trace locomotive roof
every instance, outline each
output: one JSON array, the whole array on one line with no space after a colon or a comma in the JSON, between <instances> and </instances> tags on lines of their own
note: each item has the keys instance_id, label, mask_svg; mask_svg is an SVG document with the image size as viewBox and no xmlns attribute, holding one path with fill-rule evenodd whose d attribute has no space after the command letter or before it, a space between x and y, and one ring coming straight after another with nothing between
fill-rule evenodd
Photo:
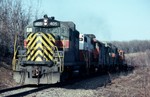
<instances>
[{"instance_id":1,"label":"locomotive roof","mask_svg":"<svg viewBox=\"0 0 150 97\"><path fill-rule=\"evenodd\" d=\"M76 25L71 21L60 21L60 23L66 27L67 27L74 31L76 30Z\"/></svg>"},{"instance_id":2,"label":"locomotive roof","mask_svg":"<svg viewBox=\"0 0 150 97\"><path fill-rule=\"evenodd\" d=\"M33 22L33 23L41 21L43 22L45 18L49 20L47 21L54 21L59 22L61 26L59 27L63 27L63 26L69 29L69 28L74 31L76 30L76 25L71 21L60 21L55 19L55 17L49 17L46 15L44 15L44 18L38 19L34 21Z\"/></svg>"}]
</instances>

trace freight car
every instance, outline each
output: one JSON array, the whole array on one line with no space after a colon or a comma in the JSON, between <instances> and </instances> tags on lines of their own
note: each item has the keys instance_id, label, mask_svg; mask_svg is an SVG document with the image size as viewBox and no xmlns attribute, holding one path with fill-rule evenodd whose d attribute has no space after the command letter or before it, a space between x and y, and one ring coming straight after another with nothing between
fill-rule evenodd
<instances>
[{"instance_id":1,"label":"freight car","mask_svg":"<svg viewBox=\"0 0 150 97\"><path fill-rule=\"evenodd\" d=\"M119 66L121 67L123 63L124 59L124 55L123 51L116 49L118 48L112 45L112 44L101 42L100 41L96 39L95 35L91 34L82 34L77 31L75 24L72 22L55 20L55 18L53 17L49 17L46 15L44 15L44 18L39 19L30 24L25 28L24 35L24 45L17 46L18 39L17 41L17 36L16 35L14 47L13 70L14 71L13 76L16 82L23 84L52 84L64 81L69 79L73 77L73 75L77 74L81 76L83 76L91 74L99 71L110 70L111 68L115 68Z\"/></svg>"}]
</instances>

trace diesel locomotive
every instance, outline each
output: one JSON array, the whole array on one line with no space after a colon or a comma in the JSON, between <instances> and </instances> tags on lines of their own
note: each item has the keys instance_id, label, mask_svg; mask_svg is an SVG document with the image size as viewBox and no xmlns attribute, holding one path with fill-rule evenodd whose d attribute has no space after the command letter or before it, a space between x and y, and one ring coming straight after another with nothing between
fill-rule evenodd
<instances>
[{"instance_id":1,"label":"diesel locomotive","mask_svg":"<svg viewBox=\"0 0 150 97\"><path fill-rule=\"evenodd\" d=\"M113 68L120 67L122 67L124 63L124 53L122 50L118 50L118 48L111 44L110 43L102 42L96 39L95 35L91 34L82 34L77 31L76 26L73 22L65 21L59 21L54 19L56 18L52 17L48 17L47 15L44 15L44 17L36 20L30 24L26 26L24 33L24 45L19 45L17 44L18 40L16 35L14 47L13 68L13 78L14 78L16 82L23 84L53 84L55 83L62 82L69 79L74 75L78 75L82 76L91 74L100 71L109 70Z\"/></svg>"}]
</instances>

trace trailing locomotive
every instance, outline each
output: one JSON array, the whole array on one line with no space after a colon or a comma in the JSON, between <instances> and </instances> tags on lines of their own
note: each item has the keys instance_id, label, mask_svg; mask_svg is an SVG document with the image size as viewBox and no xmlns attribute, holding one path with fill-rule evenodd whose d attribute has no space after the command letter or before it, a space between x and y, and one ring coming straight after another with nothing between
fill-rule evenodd
<instances>
[{"instance_id":1,"label":"trailing locomotive","mask_svg":"<svg viewBox=\"0 0 150 97\"><path fill-rule=\"evenodd\" d=\"M13 76L16 82L23 84L52 84L70 79L74 74L77 74L81 76L91 74L98 71L109 70L113 67L114 68L123 66L124 57L124 53L122 50L118 50L117 47L114 46L110 44L101 42L96 39L95 35L91 34L81 34L77 31L74 23L72 22L68 22L55 20L55 18L53 17L49 17L46 15L44 15L44 18L36 20L31 24L30 24L25 28L24 37L24 45L22 46L17 46L17 38L16 38L14 46L14 47L13 70L14 72Z\"/></svg>"}]
</instances>

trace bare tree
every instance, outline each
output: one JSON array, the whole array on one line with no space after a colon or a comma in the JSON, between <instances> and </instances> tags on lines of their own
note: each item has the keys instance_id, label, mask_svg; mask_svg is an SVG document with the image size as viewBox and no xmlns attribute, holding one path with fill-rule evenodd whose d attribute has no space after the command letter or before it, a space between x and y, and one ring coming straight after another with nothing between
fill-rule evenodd
<instances>
[{"instance_id":1,"label":"bare tree","mask_svg":"<svg viewBox=\"0 0 150 97\"><path fill-rule=\"evenodd\" d=\"M150 40L133 40L131 41L121 41L123 42L116 41L110 42L113 44L121 49L122 49L127 53L132 53L141 52L145 52L145 51L150 49Z\"/></svg>"},{"instance_id":2,"label":"bare tree","mask_svg":"<svg viewBox=\"0 0 150 97\"><path fill-rule=\"evenodd\" d=\"M0 50L1 56L8 56L10 52L11 54L13 50L14 39L16 32L20 36L19 38L20 42L23 38L23 32L26 25L31 21L31 17L32 13L31 11L31 7L27 7L30 9L24 9L24 7L21 0L0 0Z\"/></svg>"}]
</instances>

